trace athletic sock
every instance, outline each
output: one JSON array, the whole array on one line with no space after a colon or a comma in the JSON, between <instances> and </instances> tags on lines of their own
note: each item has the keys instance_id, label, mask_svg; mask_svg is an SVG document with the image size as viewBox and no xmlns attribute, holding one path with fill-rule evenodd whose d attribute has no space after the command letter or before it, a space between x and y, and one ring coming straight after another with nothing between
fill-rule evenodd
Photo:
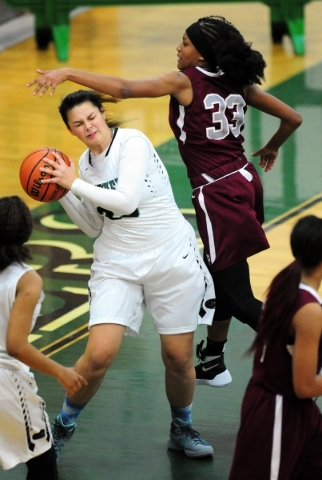
<instances>
[{"instance_id":1,"label":"athletic sock","mask_svg":"<svg viewBox=\"0 0 322 480\"><path fill-rule=\"evenodd\" d=\"M80 413L86 405L87 404L79 405L72 402L66 397L65 397L60 415L62 423L66 426L75 423L76 418L78 417Z\"/></svg>"},{"instance_id":2,"label":"athletic sock","mask_svg":"<svg viewBox=\"0 0 322 480\"><path fill-rule=\"evenodd\" d=\"M203 351L204 355L210 357L210 356L215 358L220 356L224 353L227 340L221 342L217 342L210 340L207 336L207 344L204 350Z\"/></svg>"},{"instance_id":3,"label":"athletic sock","mask_svg":"<svg viewBox=\"0 0 322 480\"><path fill-rule=\"evenodd\" d=\"M192 421L192 404L191 404L186 407L180 408L178 407L174 407L170 405L171 411L172 421L175 422L176 418L188 425L190 425Z\"/></svg>"}]
</instances>

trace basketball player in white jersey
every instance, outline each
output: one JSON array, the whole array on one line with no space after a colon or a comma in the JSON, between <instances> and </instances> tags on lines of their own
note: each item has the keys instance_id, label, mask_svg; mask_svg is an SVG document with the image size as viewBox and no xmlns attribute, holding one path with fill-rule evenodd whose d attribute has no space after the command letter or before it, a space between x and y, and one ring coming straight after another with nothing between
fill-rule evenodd
<instances>
[{"instance_id":1,"label":"basketball player in white jersey","mask_svg":"<svg viewBox=\"0 0 322 480\"><path fill-rule=\"evenodd\" d=\"M176 205L166 169L148 138L138 130L121 128L106 118L102 102L112 100L92 91L80 90L66 96L58 109L69 131L88 147L79 159L79 179L76 175L74 164L68 167L57 154L57 163L47 160L54 169L52 178L43 183L55 182L71 191L60 202L72 220L89 236L98 237L94 245L94 256L89 284L90 306L89 337L85 352L76 363L75 370L86 378L88 385L73 395L66 395L61 412L52 428L57 457L65 443L72 435L76 426L75 421L81 411L95 394L119 350L124 334L138 336L146 306L150 312L161 341L162 360L165 366L166 395L170 404L172 419L168 448L183 451L190 457L201 457L213 454L213 449L191 426L191 409L195 385L195 372L193 364L193 335L198 323L211 324L215 305L215 298L212 279L199 254L194 231L184 218Z\"/></svg>"},{"instance_id":2,"label":"basketball player in white jersey","mask_svg":"<svg viewBox=\"0 0 322 480\"><path fill-rule=\"evenodd\" d=\"M32 233L32 217L26 204L17 196L0 198L0 372L0 463L4 470L10 469L21 463L25 463L28 469L27 480L57 480L56 458L48 418L45 409L45 402L37 394L37 386L33 375L30 371L30 367L41 372L54 376L71 395L87 382L71 368L67 368L48 358L28 342L28 335L34 325L39 314L44 295L42 291L42 278L29 266L25 262L31 259L29 249L25 244Z\"/></svg>"}]
</instances>

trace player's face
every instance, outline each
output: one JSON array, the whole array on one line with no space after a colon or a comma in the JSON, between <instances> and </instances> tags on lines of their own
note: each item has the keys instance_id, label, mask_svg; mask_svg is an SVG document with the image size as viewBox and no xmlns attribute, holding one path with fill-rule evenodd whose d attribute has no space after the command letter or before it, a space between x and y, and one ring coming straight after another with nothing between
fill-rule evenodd
<instances>
[{"instance_id":1,"label":"player's face","mask_svg":"<svg viewBox=\"0 0 322 480\"><path fill-rule=\"evenodd\" d=\"M108 145L111 139L111 131L105 121L105 112L102 112L89 101L87 101L74 107L68 113L68 123L70 132L79 139L96 155L102 152Z\"/></svg>"},{"instance_id":2,"label":"player's face","mask_svg":"<svg viewBox=\"0 0 322 480\"><path fill-rule=\"evenodd\" d=\"M176 47L178 60L177 61L177 66L179 70L183 70L186 68L193 66L197 66L201 65L204 61L204 59L196 49L185 32L182 38L182 42Z\"/></svg>"}]
</instances>

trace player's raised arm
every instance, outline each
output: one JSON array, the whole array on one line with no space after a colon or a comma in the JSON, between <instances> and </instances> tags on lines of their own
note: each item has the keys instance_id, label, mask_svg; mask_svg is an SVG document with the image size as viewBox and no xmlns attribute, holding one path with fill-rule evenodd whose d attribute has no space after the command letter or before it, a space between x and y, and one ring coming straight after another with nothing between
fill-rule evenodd
<instances>
[{"instance_id":1,"label":"player's raised arm","mask_svg":"<svg viewBox=\"0 0 322 480\"><path fill-rule=\"evenodd\" d=\"M129 98L158 97L168 95L174 95L177 99L181 91L191 87L189 79L181 72L170 71L153 78L137 80L129 80L117 77L90 72L66 67L54 70L46 70L36 69L40 76L28 83L27 86L37 85L33 93L35 95L43 96L49 89L49 95L53 95L58 85L68 80L81 85L112 96L121 99Z\"/></svg>"}]
</instances>

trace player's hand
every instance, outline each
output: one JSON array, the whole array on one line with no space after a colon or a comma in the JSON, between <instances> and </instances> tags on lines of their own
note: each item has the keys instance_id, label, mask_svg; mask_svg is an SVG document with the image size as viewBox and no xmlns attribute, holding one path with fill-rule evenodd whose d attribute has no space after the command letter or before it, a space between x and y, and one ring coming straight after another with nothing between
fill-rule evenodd
<instances>
[{"instance_id":1,"label":"player's hand","mask_svg":"<svg viewBox=\"0 0 322 480\"><path fill-rule=\"evenodd\" d=\"M62 187L70 190L73 183L77 179L76 172L74 163L69 157L70 165L69 167L60 155L56 151L52 151L53 155L55 156L57 160L56 162L46 157L45 156L43 160L50 166L54 168L50 171L45 167L40 167L40 171L51 175L51 178L47 179L42 179L41 182L45 184L46 183L56 183Z\"/></svg>"},{"instance_id":2,"label":"player's hand","mask_svg":"<svg viewBox=\"0 0 322 480\"><path fill-rule=\"evenodd\" d=\"M37 95L39 93L40 98L42 96L50 89L49 95L52 96L54 93L57 86L67 80L67 76L68 68L62 68L54 70L45 70L37 69L37 71L41 76L35 79L28 83L27 84L27 88L33 85L37 85L36 89L34 90L33 95Z\"/></svg>"},{"instance_id":3,"label":"player's hand","mask_svg":"<svg viewBox=\"0 0 322 480\"><path fill-rule=\"evenodd\" d=\"M74 368L62 367L62 373L59 377L58 380L65 389L68 397L74 394L78 391L84 386L89 385L85 378L76 372Z\"/></svg>"},{"instance_id":4,"label":"player's hand","mask_svg":"<svg viewBox=\"0 0 322 480\"><path fill-rule=\"evenodd\" d=\"M255 152L251 154L253 157L260 156L259 163L259 164L264 170L266 172L271 171L274 166L278 154L278 150L276 150L270 149L266 147L262 147L262 148Z\"/></svg>"}]
</instances>

